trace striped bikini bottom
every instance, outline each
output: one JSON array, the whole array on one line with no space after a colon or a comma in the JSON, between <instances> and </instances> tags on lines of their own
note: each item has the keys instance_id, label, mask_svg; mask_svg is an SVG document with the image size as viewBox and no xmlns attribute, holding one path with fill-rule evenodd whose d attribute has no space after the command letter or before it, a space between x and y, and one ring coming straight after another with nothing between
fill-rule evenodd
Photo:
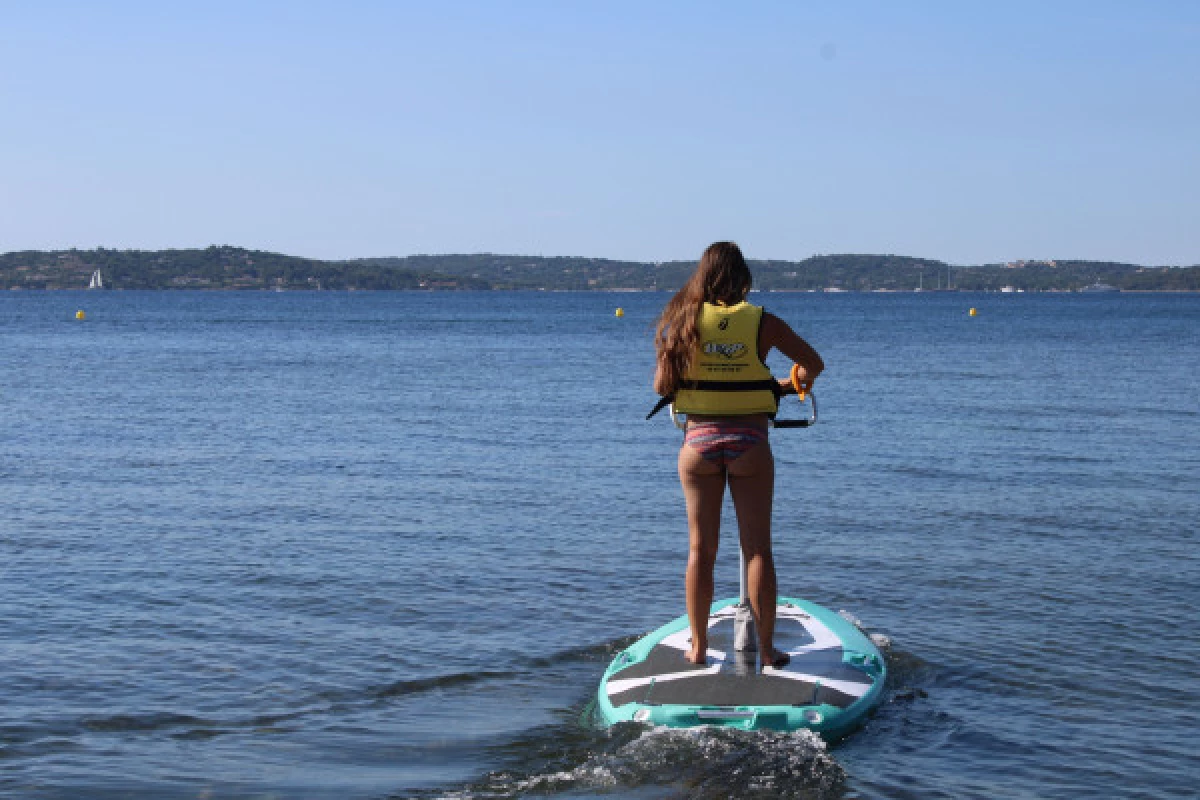
<instances>
[{"instance_id":1,"label":"striped bikini bottom","mask_svg":"<svg viewBox=\"0 0 1200 800\"><path fill-rule=\"evenodd\" d=\"M724 466L735 460L752 447L768 439L767 428L734 420L723 421L689 422L684 440L685 444L692 447L705 459Z\"/></svg>"}]
</instances>

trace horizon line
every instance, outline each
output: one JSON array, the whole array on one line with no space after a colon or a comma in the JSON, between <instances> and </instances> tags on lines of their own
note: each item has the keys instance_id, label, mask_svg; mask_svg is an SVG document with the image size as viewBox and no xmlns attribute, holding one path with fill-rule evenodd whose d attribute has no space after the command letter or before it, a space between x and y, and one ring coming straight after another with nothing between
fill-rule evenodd
<instances>
[{"instance_id":1,"label":"horizon line","mask_svg":"<svg viewBox=\"0 0 1200 800\"><path fill-rule=\"evenodd\" d=\"M550 255L527 253L504 253L488 251L431 253L412 253L405 255L365 256L333 258L323 258L230 244L211 244L204 246L154 248L138 247L115 248L98 245L88 249L75 246L60 248L34 248L0 251L0 257L24 253L94 252L102 251L139 252L201 251L211 249L231 249L262 253L317 262L334 263L388 259L467 257L476 256L490 256L511 258L568 259L583 259L651 265L699 262L698 258L637 260L604 256L570 255ZM832 257L892 257L934 262L948 268L967 268L1001 266L1013 264L1031 265L1066 262L1106 263L1153 269L1184 269L1200 267L1200 261L1190 264L1152 264L1091 258L1022 258L974 263L954 263L931 257L889 253L868 253L840 252L836 253L814 253L803 258L747 257L747 262L776 262L799 263L815 258Z\"/></svg>"}]
</instances>

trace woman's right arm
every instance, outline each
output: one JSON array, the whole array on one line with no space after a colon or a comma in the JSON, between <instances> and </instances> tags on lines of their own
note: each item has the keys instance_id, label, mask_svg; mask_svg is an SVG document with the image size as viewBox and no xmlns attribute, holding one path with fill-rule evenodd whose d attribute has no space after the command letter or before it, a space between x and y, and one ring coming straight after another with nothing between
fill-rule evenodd
<instances>
[{"instance_id":1,"label":"woman's right arm","mask_svg":"<svg viewBox=\"0 0 1200 800\"><path fill-rule=\"evenodd\" d=\"M764 312L760 333L760 354L764 359L772 348L777 349L800 367L802 372L801 380L810 388L816 378L824 370L824 362L816 351L803 339L794 332L784 321L772 314Z\"/></svg>"}]
</instances>

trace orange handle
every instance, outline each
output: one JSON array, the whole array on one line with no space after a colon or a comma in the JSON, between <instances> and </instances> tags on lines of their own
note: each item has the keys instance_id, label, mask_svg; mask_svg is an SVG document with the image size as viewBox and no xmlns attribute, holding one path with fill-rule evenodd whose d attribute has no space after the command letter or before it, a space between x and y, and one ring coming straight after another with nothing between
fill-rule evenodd
<instances>
[{"instance_id":1,"label":"orange handle","mask_svg":"<svg viewBox=\"0 0 1200 800\"><path fill-rule=\"evenodd\" d=\"M800 370L800 365L793 363L790 374L790 378L793 385L801 402L805 400L808 388L802 384L799 376Z\"/></svg>"}]
</instances>

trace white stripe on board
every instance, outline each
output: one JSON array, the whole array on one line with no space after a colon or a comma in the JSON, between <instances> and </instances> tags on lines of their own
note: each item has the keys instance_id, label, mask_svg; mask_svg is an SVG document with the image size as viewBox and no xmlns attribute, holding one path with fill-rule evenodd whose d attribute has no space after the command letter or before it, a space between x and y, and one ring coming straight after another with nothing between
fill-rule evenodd
<instances>
[{"instance_id":1,"label":"white stripe on board","mask_svg":"<svg viewBox=\"0 0 1200 800\"><path fill-rule=\"evenodd\" d=\"M826 625L819 620L798 609L793 608L779 607L777 614L777 629L779 620L784 619L800 623L814 640L812 643L793 648L786 651L789 655L802 655L814 651L841 648L844 643Z\"/></svg>"},{"instance_id":2,"label":"white stripe on board","mask_svg":"<svg viewBox=\"0 0 1200 800\"><path fill-rule=\"evenodd\" d=\"M820 682L821 687L826 687L852 697L861 697L873 684L830 679L823 676L789 671L785 668L779 669L765 665L762 670L762 674L775 676L788 679L813 683Z\"/></svg>"},{"instance_id":3,"label":"white stripe on board","mask_svg":"<svg viewBox=\"0 0 1200 800\"><path fill-rule=\"evenodd\" d=\"M611 679L607 682L607 691L610 696L631 689L650 684L652 682L658 683L678 680L701 676L716 675L721 671L721 664L717 663L710 667L699 669L634 678L617 680Z\"/></svg>"}]
</instances>

